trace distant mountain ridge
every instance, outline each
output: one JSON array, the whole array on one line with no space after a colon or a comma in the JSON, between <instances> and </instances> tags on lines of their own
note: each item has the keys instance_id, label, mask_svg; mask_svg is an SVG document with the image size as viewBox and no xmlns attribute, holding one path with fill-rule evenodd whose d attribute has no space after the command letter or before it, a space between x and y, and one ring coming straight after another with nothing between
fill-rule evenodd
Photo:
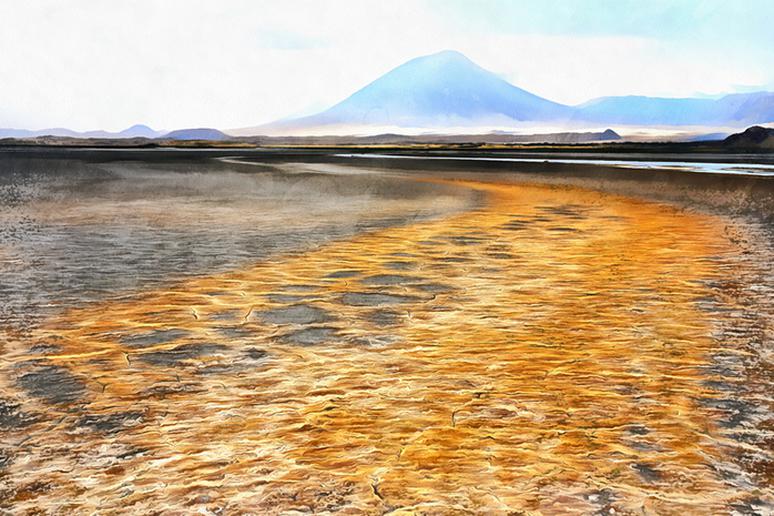
<instances>
[{"instance_id":1,"label":"distant mountain ridge","mask_svg":"<svg viewBox=\"0 0 774 516\"><path fill-rule=\"evenodd\" d=\"M197 128L181 129L168 132L164 131L156 131L145 125L137 124L119 132L109 132L100 130L80 132L64 128L56 128L37 130L11 129L0 129L0 138L13 138L22 139L31 138L54 137L84 139L128 139L137 138L183 140L199 140L220 141L230 139L230 136L214 128Z\"/></svg>"},{"instance_id":2,"label":"distant mountain ridge","mask_svg":"<svg viewBox=\"0 0 774 516\"><path fill-rule=\"evenodd\" d=\"M554 125L581 126L621 124L639 126L694 126L737 127L774 121L774 92L762 92L727 95L719 99L628 96L601 97L576 106L570 106L551 101L517 87L481 67L457 51L444 51L439 53L413 59L395 68L329 109L312 116L275 122L261 126L230 131L234 135L283 134L301 134L312 131L322 134L341 134L342 129L353 134L360 128L383 127L443 128L448 127L502 126L506 127L525 122L542 122Z\"/></svg>"},{"instance_id":3,"label":"distant mountain ridge","mask_svg":"<svg viewBox=\"0 0 774 516\"><path fill-rule=\"evenodd\" d=\"M741 94L730 94L717 99L691 98L665 98L638 96L603 97L589 101L576 107L576 118L586 121L611 124L646 125L746 125L774 121L774 92L756 92Z\"/></svg>"},{"instance_id":4,"label":"distant mountain ridge","mask_svg":"<svg viewBox=\"0 0 774 516\"><path fill-rule=\"evenodd\" d=\"M65 128L53 128L38 130L10 129L0 128L0 138L32 138L46 136L71 137L74 138L114 138L118 139L143 137L144 138L157 138L165 133L156 131L145 125L137 124L119 132L111 132L99 130L81 132L75 131Z\"/></svg>"}]
</instances>

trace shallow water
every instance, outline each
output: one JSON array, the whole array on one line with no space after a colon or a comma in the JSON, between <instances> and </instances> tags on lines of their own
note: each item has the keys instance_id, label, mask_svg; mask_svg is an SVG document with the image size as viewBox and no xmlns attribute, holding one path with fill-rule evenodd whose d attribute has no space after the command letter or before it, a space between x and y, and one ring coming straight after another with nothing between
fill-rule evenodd
<instances>
[{"instance_id":1,"label":"shallow water","mask_svg":"<svg viewBox=\"0 0 774 516\"><path fill-rule=\"evenodd\" d=\"M345 512L438 514L480 512L689 514L770 512L773 492L771 376L772 278L757 229L719 217L577 188L394 177L360 214L392 223L366 227L307 245L208 270L198 261L189 276L57 308L21 334L10 332L3 350L0 471L0 507L14 511L229 513ZM433 195L389 196L384 191L408 185L415 191L444 193L445 200L425 211ZM245 231L233 216L212 233ZM170 233L153 232L143 236L173 243ZM372 194L375 177L365 175L361 186ZM176 229L184 223L176 215L168 224ZM317 213L317 222L340 212ZM271 210L254 215L255 220L273 216Z\"/></svg>"},{"instance_id":2,"label":"shallow water","mask_svg":"<svg viewBox=\"0 0 774 516\"><path fill-rule=\"evenodd\" d=\"M409 191L386 179L351 177L346 182L330 176L286 174L276 168L245 174L217 161L158 163L114 162L102 164L57 160L12 160L0 155L0 299L0 326L11 326L20 331L38 323L42 315L76 304L151 288L172 279L230 269L281 252L306 249L335 238L342 238L369 229L398 224L460 209L470 202L465 193L419 187Z\"/></svg>"},{"instance_id":3,"label":"shallow water","mask_svg":"<svg viewBox=\"0 0 774 516\"><path fill-rule=\"evenodd\" d=\"M651 170L678 170L691 173L699 173L733 175L745 175L774 177L774 164L734 162L730 163L707 161L668 161L653 159L652 155L648 160L640 160L596 159L588 157L568 158L549 156L539 158L483 156L479 157L467 156L416 156L396 154L355 154L341 154L337 156L351 158L400 159L469 161L483 161L513 163L551 163L585 165L596 165L623 168Z\"/></svg>"}]
</instances>

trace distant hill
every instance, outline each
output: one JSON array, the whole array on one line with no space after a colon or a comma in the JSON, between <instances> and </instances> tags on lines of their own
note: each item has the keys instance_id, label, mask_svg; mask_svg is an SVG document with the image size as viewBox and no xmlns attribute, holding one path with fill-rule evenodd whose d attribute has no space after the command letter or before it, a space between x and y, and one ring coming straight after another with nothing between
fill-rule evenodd
<instances>
[{"instance_id":1,"label":"distant hill","mask_svg":"<svg viewBox=\"0 0 774 516\"><path fill-rule=\"evenodd\" d=\"M524 134L515 134L499 132L484 134L430 134L420 135L382 134L367 136L275 136L245 137L239 140L264 145L318 146L323 145L335 146L340 145L411 145L434 144L509 144L534 143L563 144L618 141L622 138L613 130L609 129L604 132Z\"/></svg>"},{"instance_id":2,"label":"distant hill","mask_svg":"<svg viewBox=\"0 0 774 516\"><path fill-rule=\"evenodd\" d=\"M767 128L759 126L753 126L740 133L734 134L729 136L723 141L723 145L727 147L745 149L755 149L774 150L774 128Z\"/></svg>"},{"instance_id":3,"label":"distant hill","mask_svg":"<svg viewBox=\"0 0 774 516\"><path fill-rule=\"evenodd\" d=\"M231 139L230 136L216 129L210 128L193 128L189 129L183 129L172 131L163 135L162 139L183 140L198 140L219 141Z\"/></svg>"},{"instance_id":4,"label":"distant hill","mask_svg":"<svg viewBox=\"0 0 774 516\"><path fill-rule=\"evenodd\" d=\"M526 135L514 135L513 142L566 144L595 142L614 141L621 140L621 136L612 129L607 129L602 132L572 132Z\"/></svg>"},{"instance_id":5,"label":"distant hill","mask_svg":"<svg viewBox=\"0 0 774 516\"><path fill-rule=\"evenodd\" d=\"M6 129L0 128L0 138L33 138L47 136L78 138L135 138L139 137L146 138L155 138L162 135L162 132L156 131L145 125L136 124L120 132L111 132L99 130L81 132L75 131L65 128L53 128L37 130L13 129Z\"/></svg>"},{"instance_id":6,"label":"distant hill","mask_svg":"<svg viewBox=\"0 0 774 516\"><path fill-rule=\"evenodd\" d=\"M119 133L123 138L135 138L139 137L146 138L155 138L161 135L162 133L154 130L146 125L136 124L127 129L124 130Z\"/></svg>"}]
</instances>

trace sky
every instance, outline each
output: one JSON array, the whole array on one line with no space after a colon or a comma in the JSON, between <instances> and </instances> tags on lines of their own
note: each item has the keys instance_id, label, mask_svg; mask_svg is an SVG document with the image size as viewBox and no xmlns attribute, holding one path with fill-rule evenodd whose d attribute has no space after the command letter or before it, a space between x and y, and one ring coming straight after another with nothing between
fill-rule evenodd
<instances>
[{"instance_id":1,"label":"sky","mask_svg":"<svg viewBox=\"0 0 774 516\"><path fill-rule=\"evenodd\" d=\"M139 122L160 129L207 126L228 129L253 126L284 118L305 115L327 108L408 59L452 48L523 89L555 101L574 104L605 95L713 96L725 93L774 89L774 0L685 0L389 0L218 0L0 0L0 127L35 129L55 127L119 130Z\"/></svg>"}]
</instances>

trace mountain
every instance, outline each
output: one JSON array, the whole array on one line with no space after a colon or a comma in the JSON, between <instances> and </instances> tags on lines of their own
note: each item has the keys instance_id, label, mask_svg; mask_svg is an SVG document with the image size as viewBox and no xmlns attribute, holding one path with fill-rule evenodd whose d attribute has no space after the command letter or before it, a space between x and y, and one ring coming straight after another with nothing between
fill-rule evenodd
<instances>
[{"instance_id":1,"label":"mountain","mask_svg":"<svg viewBox=\"0 0 774 516\"><path fill-rule=\"evenodd\" d=\"M667 98L636 96L623 96L598 98L575 107L575 118L580 120L608 124L647 125L677 126L684 125L711 126L743 126L756 123L765 123L774 121L774 92L757 92L753 93L727 95L718 99L694 98Z\"/></svg>"},{"instance_id":2,"label":"mountain","mask_svg":"<svg viewBox=\"0 0 774 516\"><path fill-rule=\"evenodd\" d=\"M210 128L193 128L189 129L183 129L172 131L163 135L162 139L181 140L197 140L220 141L230 139L230 136L216 129Z\"/></svg>"},{"instance_id":3,"label":"mountain","mask_svg":"<svg viewBox=\"0 0 774 516\"><path fill-rule=\"evenodd\" d=\"M0 128L0 138L34 138L44 136L51 136L77 138L135 138L139 137L148 138L156 138L163 134L144 125L138 124L119 132L111 132L99 130L81 132L75 131L65 128L53 128L38 130L12 129L4 129Z\"/></svg>"},{"instance_id":4,"label":"mountain","mask_svg":"<svg viewBox=\"0 0 774 516\"><path fill-rule=\"evenodd\" d=\"M774 150L774 128L769 128L758 126L753 126L740 133L729 135L723 142L723 146L739 149L769 149Z\"/></svg>"},{"instance_id":5,"label":"mountain","mask_svg":"<svg viewBox=\"0 0 774 516\"><path fill-rule=\"evenodd\" d=\"M277 122L251 130L234 131L235 134L279 133L312 127L361 126L442 127L511 125L515 122L536 120L549 121L566 119L572 115L572 108L550 101L519 88L477 65L457 51L444 51L439 53L413 59L399 66L361 89L331 108L316 115L293 120Z\"/></svg>"},{"instance_id":6,"label":"mountain","mask_svg":"<svg viewBox=\"0 0 774 516\"><path fill-rule=\"evenodd\" d=\"M601 97L577 106L570 106L553 102L517 87L477 65L457 51L444 51L439 53L410 60L377 79L338 104L316 115L290 120L284 120L261 126L230 131L234 135L352 134L394 127L431 130L466 127L517 127L524 122L567 127L573 130L608 125L657 126L704 126L713 128L742 127L752 124L774 122L774 92L764 92L727 95L719 99L697 98L665 98L638 96Z\"/></svg>"}]
</instances>

